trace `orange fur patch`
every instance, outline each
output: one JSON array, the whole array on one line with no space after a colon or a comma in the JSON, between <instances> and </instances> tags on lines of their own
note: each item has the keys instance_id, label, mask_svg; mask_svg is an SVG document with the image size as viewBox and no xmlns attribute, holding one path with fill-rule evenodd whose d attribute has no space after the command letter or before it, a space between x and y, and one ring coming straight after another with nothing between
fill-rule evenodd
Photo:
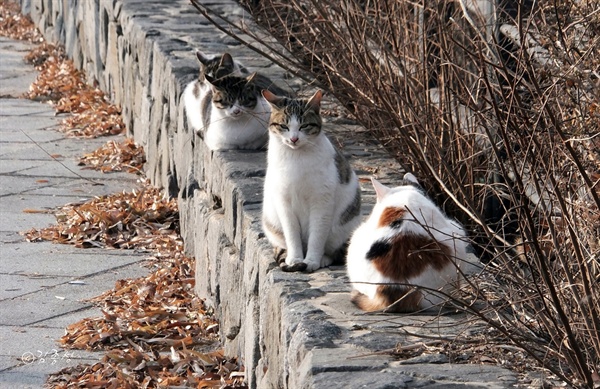
<instances>
[{"instance_id":1,"label":"orange fur patch","mask_svg":"<svg viewBox=\"0 0 600 389\"><path fill-rule=\"evenodd\" d=\"M421 292L399 285L380 285L377 290L376 297L371 299L356 290L352 291L351 300L358 308L367 312L382 311L398 313L419 311L422 298Z\"/></svg>"},{"instance_id":2,"label":"orange fur patch","mask_svg":"<svg viewBox=\"0 0 600 389\"><path fill-rule=\"evenodd\" d=\"M380 217L378 225L379 228L388 226L395 221L403 218L407 210L403 208L393 207L385 208Z\"/></svg>"},{"instance_id":3,"label":"orange fur patch","mask_svg":"<svg viewBox=\"0 0 600 389\"><path fill-rule=\"evenodd\" d=\"M391 248L383 255L373 258L372 262L376 269L387 277L397 280L408 280L414 277L418 276L430 266L436 270L441 270L447 265L452 262L451 251L449 247L436 241L429 237L416 235L401 235L394 238L391 244Z\"/></svg>"}]
</instances>

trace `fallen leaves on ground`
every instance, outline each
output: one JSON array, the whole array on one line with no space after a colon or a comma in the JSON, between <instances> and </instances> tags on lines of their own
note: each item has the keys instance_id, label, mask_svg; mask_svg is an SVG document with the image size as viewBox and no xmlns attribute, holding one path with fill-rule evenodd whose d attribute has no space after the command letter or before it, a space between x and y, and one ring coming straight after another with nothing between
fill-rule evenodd
<instances>
[{"instance_id":1,"label":"fallen leaves on ground","mask_svg":"<svg viewBox=\"0 0 600 389\"><path fill-rule=\"evenodd\" d=\"M141 174L141 170L145 161L145 157L143 147L137 145L131 138L127 138L121 142L110 141L91 153L86 154L80 158L79 165L86 166L82 169L92 169L104 172L126 171L130 173Z\"/></svg>"},{"instance_id":2,"label":"fallen leaves on ground","mask_svg":"<svg viewBox=\"0 0 600 389\"><path fill-rule=\"evenodd\" d=\"M141 189L99 197L84 203L64 205L56 213L58 224L40 230L32 229L25 233L26 239L30 241L39 241L44 240L72 244L78 247L98 247L151 249L177 251L181 243L178 233L179 219L176 199L168 199L161 194L159 190L144 183Z\"/></svg>"},{"instance_id":3,"label":"fallen leaves on ground","mask_svg":"<svg viewBox=\"0 0 600 389\"><path fill-rule=\"evenodd\" d=\"M41 230L32 230L26 233L27 240L50 240L55 242L73 244L79 247L101 247L152 249L154 254L150 262L154 268L150 275L136 279L119 280L114 288L90 300L101 309L102 317L84 319L68 326L60 342L64 348L107 351L100 363L66 368L48 377L47 386L54 388L154 388L171 386L205 388L245 388L243 371L235 359L224 357L218 338L218 324L199 298L194 293L194 261L183 254L183 246L179 231L179 217L176 200L164 198L158 190L145 183L139 190L95 198L86 203L65 205L56 212L58 224Z\"/></svg>"},{"instance_id":4,"label":"fallen leaves on ground","mask_svg":"<svg viewBox=\"0 0 600 389\"><path fill-rule=\"evenodd\" d=\"M35 68L41 72L36 79L30 86L29 91L26 95L26 97L33 100L44 101L50 100L56 104L63 98L78 93L86 87L83 75L80 71L76 69L73 62L65 59L63 50L51 44L46 43L34 49L26 56L27 62L34 64L39 64ZM57 112L65 112L58 109Z\"/></svg>"},{"instance_id":5,"label":"fallen leaves on ground","mask_svg":"<svg viewBox=\"0 0 600 389\"><path fill-rule=\"evenodd\" d=\"M94 137L119 134L123 132L125 127L121 117L121 109L110 102L105 93L98 88L88 85L85 80L85 75L75 67L74 63L66 57L63 49L46 42L29 17L20 14L20 5L16 3L0 0L0 35L16 39L42 43L31 51L25 58L26 62L33 64L40 73L25 96L30 99L40 101L51 101L58 113L68 113L73 114L61 122L59 130L72 137Z\"/></svg>"},{"instance_id":6,"label":"fallen leaves on ground","mask_svg":"<svg viewBox=\"0 0 600 389\"><path fill-rule=\"evenodd\" d=\"M65 205L56 211L57 225L39 230L33 229L24 234L29 241L45 240L85 247L134 248L155 251L151 262L155 272L145 277L118 281L113 289L89 300L100 307L103 317L87 318L68 326L60 342L65 348L107 351L101 362L92 365L84 364L66 368L49 376L45 387L60 388L155 388L161 387L227 388L246 388L243 369L234 359L225 357L218 341L218 324L193 291L195 281L193 260L183 255L183 246L179 231L179 217L176 200L166 198L145 181L139 190L99 197L85 203ZM66 58L62 48L44 43L27 54L26 61L37 67L41 73L30 89L28 98L52 101L58 113L73 113L62 123L62 130L70 135L91 137L120 133L123 128L119 108L109 104L103 92L86 84L82 73ZM127 170L138 173L145 160L143 150L129 138L120 143L111 141L99 149L81 158L80 164L103 171ZM18 5L0 0L0 34L21 29L20 36L40 36L32 23L18 14Z\"/></svg>"},{"instance_id":7,"label":"fallen leaves on ground","mask_svg":"<svg viewBox=\"0 0 600 389\"><path fill-rule=\"evenodd\" d=\"M65 57L63 50L49 44L45 44L33 50L27 57L27 61L35 65L40 72L37 78L30 87L27 97L34 100L48 100L52 101L57 113L70 113L71 115L62 121L59 130L69 136L86 137L94 137L121 134L125 127L121 117L121 109L109 102L105 93L98 88L88 85L85 81L85 75L75 67L74 63Z\"/></svg>"},{"instance_id":8,"label":"fallen leaves on ground","mask_svg":"<svg viewBox=\"0 0 600 389\"><path fill-rule=\"evenodd\" d=\"M30 18L21 14L20 4L14 2L10 2L6 0L0 0L0 36L3 36L18 40L23 40L31 42L40 42L45 41L43 37L35 27L35 26Z\"/></svg>"},{"instance_id":9,"label":"fallen leaves on ground","mask_svg":"<svg viewBox=\"0 0 600 389\"><path fill-rule=\"evenodd\" d=\"M233 363L220 361L219 353L203 354L209 359L216 361L207 365L205 361L191 360L179 357L177 352L159 356L148 360L148 355L131 350L127 352L115 352L106 356L102 362L91 365L87 364L63 369L59 374L52 375L47 382L46 386L55 389L80 388L117 388L122 389L188 387L192 387L200 389L241 389L247 387L238 383L240 374L228 369L237 366ZM175 376L170 374L168 370L174 368L183 372L190 371L187 376L183 374ZM69 384L69 377L78 377L77 384ZM128 368L124 369L118 368L112 361L117 361ZM152 371L152 375L141 375L148 370ZM228 375L233 378L222 378ZM151 365L154 369L147 369Z\"/></svg>"},{"instance_id":10,"label":"fallen leaves on ground","mask_svg":"<svg viewBox=\"0 0 600 389\"><path fill-rule=\"evenodd\" d=\"M243 383L244 375L235 359L225 358L219 344L217 333L218 325L210 313L206 311L202 301L193 293L194 279L194 261L179 252L155 262L159 269L146 277L118 281L113 289L90 300L101 308L104 317L98 318L87 318L69 326L60 341L63 347L90 350L108 350L101 363L66 368L50 377L47 383L54 388L84 387L99 388L109 387L122 388L150 388L171 386L203 388L246 388Z\"/></svg>"},{"instance_id":11,"label":"fallen leaves on ground","mask_svg":"<svg viewBox=\"0 0 600 389\"><path fill-rule=\"evenodd\" d=\"M24 58L25 62L32 65L38 70L50 57L53 61L58 60L62 60L66 58L66 55L64 51L61 46L57 46L47 42L45 42L30 50Z\"/></svg>"}]
</instances>

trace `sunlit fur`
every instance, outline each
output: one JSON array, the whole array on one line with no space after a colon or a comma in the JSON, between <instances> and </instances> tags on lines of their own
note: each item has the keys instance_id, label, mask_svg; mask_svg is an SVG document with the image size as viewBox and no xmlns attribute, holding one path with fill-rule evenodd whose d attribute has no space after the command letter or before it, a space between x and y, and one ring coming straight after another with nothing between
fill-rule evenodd
<instances>
[{"instance_id":1,"label":"sunlit fur","mask_svg":"<svg viewBox=\"0 0 600 389\"><path fill-rule=\"evenodd\" d=\"M265 102L260 93L263 88L286 96L290 93L280 88L267 77L257 73L250 74L246 67L227 53L220 55L208 55L197 50L196 55L200 63L200 70L198 79L189 83L185 89L182 97L189 126L200 136L204 139L208 147L213 150L240 149L261 149L266 143L268 138L266 129L270 112L270 106Z\"/></svg>"},{"instance_id":2,"label":"sunlit fur","mask_svg":"<svg viewBox=\"0 0 600 389\"><path fill-rule=\"evenodd\" d=\"M207 55L200 51L196 51L196 56L200 64L198 78L187 85L182 96L189 125L195 132L203 132L205 125L203 121L203 115L211 99L203 99L210 90L205 79L206 75L215 78L219 78L231 75L245 77L249 75L248 70L240 63L236 61L227 53L220 55Z\"/></svg>"},{"instance_id":3,"label":"sunlit fur","mask_svg":"<svg viewBox=\"0 0 600 389\"><path fill-rule=\"evenodd\" d=\"M319 110L322 95L320 90L309 99L292 99L278 96L263 90L263 95L273 108L269 126L268 165L265 182L263 208L263 228L268 239L274 246L288 250L285 265L292 266L304 263L308 272L330 265L335 259L343 259L348 238L360 221L360 189L357 178L344 157L332 144L322 131L322 122Z\"/></svg>"},{"instance_id":4,"label":"sunlit fur","mask_svg":"<svg viewBox=\"0 0 600 389\"><path fill-rule=\"evenodd\" d=\"M260 91L253 82L253 74L245 78L231 75L220 78L214 78L205 74L205 82L201 84L198 101L200 114L197 119L200 124L199 131L208 147L212 150L243 149L258 149L263 147L267 140L267 126L270 113L270 107L260 95Z\"/></svg>"},{"instance_id":5,"label":"sunlit fur","mask_svg":"<svg viewBox=\"0 0 600 389\"><path fill-rule=\"evenodd\" d=\"M426 196L418 185L415 177L409 173L397 188L389 188L372 179L377 196L377 202L370 216L354 233L350 241L347 258L347 272L353 288L352 301L360 308L367 311L387 310L395 312L407 312L431 308L442 304L446 299L445 295L458 286L461 279L461 272L468 273L474 269L468 258L466 251L467 243L463 228L459 223L445 216L441 210Z\"/></svg>"}]
</instances>

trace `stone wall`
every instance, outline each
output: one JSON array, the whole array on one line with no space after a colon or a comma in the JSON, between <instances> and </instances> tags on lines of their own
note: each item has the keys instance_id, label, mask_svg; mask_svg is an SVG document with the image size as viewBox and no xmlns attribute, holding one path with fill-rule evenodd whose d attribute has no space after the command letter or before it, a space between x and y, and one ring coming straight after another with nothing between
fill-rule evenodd
<instances>
[{"instance_id":1,"label":"stone wall","mask_svg":"<svg viewBox=\"0 0 600 389\"><path fill-rule=\"evenodd\" d=\"M282 273L273 261L271 249L260 229L261 194L265 167L265 152L211 152L187 127L179 98L186 84L196 77L198 67L193 51L198 48L208 53L229 52L246 65L296 89L295 81L284 81L283 71L223 34L200 16L187 0L21 0L23 11L29 14L50 41L63 43L69 56L86 72L90 82L97 82L122 108L129 135L145 147L147 158L146 173L153 183L179 199L182 231L186 252L196 258L196 291L215 309L220 321L220 331L227 354L239 357L245 366L250 388L392 388L425 386L432 387L505 387L515 382L515 375L505 370L492 366L450 364L444 355L434 354L416 360L394 361L388 354L375 352L422 340L408 335L406 330L428 335L453 336L464 330L459 317L376 316L359 313L349 302L347 279L343 268L325 269L310 275ZM387 177L397 177L401 169L357 126L330 119L325 128L343 148L362 179L374 173L385 182ZM228 15L241 15L241 9L232 0L210 0L210 5ZM374 196L364 187L365 212L369 210Z\"/></svg>"}]
</instances>

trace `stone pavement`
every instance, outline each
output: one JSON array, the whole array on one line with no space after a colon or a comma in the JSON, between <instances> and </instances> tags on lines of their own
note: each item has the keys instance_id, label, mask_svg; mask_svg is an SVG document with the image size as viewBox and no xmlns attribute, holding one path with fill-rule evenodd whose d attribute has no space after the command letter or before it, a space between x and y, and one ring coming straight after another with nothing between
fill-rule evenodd
<instances>
[{"instance_id":1,"label":"stone pavement","mask_svg":"<svg viewBox=\"0 0 600 389\"><path fill-rule=\"evenodd\" d=\"M0 389L41 388L46 380L46 375L68 366L98 361L102 355L78 350L62 350L56 341L64 334L65 327L86 317L99 317L101 311L83 300L96 296L113 287L116 280L145 275L149 271L141 266L145 255L128 251L78 248L48 242L28 243L19 232L54 224L55 218L52 213L28 213L24 210L48 210L68 203L84 201L94 196L108 194L135 187L135 176L124 173L104 174L90 170L81 170L77 165L78 157L97 148L106 142L106 138L91 140L66 138L54 129L60 120L50 105L20 98L38 73L22 60L31 45L0 37L0 380ZM100 181L103 185L94 185L90 180ZM61 163L54 161L49 155L54 155Z\"/></svg>"}]
</instances>

